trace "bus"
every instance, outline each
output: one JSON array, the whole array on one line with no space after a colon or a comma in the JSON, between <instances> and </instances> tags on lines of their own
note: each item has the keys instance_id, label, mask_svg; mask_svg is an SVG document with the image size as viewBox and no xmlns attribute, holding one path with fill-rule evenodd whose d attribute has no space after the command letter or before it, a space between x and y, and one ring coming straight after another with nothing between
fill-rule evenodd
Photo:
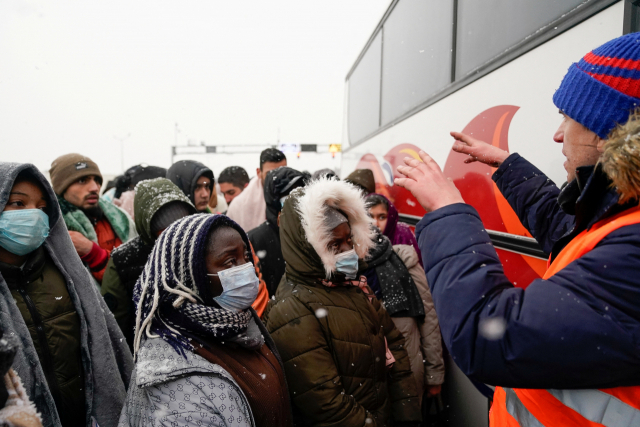
<instances>
[{"instance_id":1,"label":"bus","mask_svg":"<svg viewBox=\"0 0 640 427\"><path fill-rule=\"evenodd\" d=\"M417 158L419 149L426 151L453 181L466 201L477 209L500 257L507 277L516 286L522 287L545 274L547 255L522 225L491 179L495 169L479 163L463 164L465 156L452 151L451 131L461 131L511 152L517 152L534 164L560 187L566 179L560 145L551 139L562 119L551 99L570 65L598 46L627 32L638 31L638 1L592 0L393 0L346 77L345 113L342 146L341 176L345 176L354 169L367 168L374 172L377 192L388 196L398 208L402 221L414 226L425 212L408 191L393 185L396 169L407 156ZM446 356L447 373L442 395L448 426L488 426L489 393L481 393Z\"/></svg>"}]
</instances>

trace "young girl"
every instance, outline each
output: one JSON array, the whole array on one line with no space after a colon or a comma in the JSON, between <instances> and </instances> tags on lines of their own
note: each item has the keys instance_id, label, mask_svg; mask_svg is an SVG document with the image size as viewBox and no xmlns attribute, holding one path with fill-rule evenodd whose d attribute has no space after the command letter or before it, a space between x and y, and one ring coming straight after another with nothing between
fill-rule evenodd
<instances>
[{"instance_id":1,"label":"young girl","mask_svg":"<svg viewBox=\"0 0 640 427\"><path fill-rule=\"evenodd\" d=\"M409 245L413 246L418 256L419 263L423 268L422 256L417 241L413 232L407 224L399 222L399 214L394 204L381 194L373 193L366 197L366 204L370 215L374 220L377 227L384 235L388 237L392 245Z\"/></svg>"}]
</instances>

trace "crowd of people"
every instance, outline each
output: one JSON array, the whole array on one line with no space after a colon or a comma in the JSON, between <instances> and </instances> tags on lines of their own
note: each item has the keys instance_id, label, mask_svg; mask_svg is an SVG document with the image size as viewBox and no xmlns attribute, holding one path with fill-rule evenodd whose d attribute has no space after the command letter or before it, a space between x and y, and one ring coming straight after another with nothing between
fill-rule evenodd
<instances>
[{"instance_id":1,"label":"crowd of people","mask_svg":"<svg viewBox=\"0 0 640 427\"><path fill-rule=\"evenodd\" d=\"M443 343L461 370L475 382L496 385L491 412L491 426L639 425L640 421L640 280L635 268L640 258L640 35L631 33L600 46L571 67L553 98L564 119L553 140L563 144L568 183L561 189L524 158L455 131L453 150L497 168L492 178L522 222L550 256L548 272L525 289L514 287L508 280L479 217L426 152L399 167L395 184L407 188L427 212L414 231L401 221L392 200L376 191L373 172L358 168L341 180L334 170L299 171L287 166L286 156L274 147L262 151L253 179L242 167L228 166L218 175L199 161L183 160L165 168L138 164L106 184L97 163L82 154L65 154L52 161L48 179L32 164L0 163L0 376L0 426L48 426L421 426L428 401L437 397L445 380ZM499 325L503 333L489 336L481 331L488 324Z\"/></svg>"}]
</instances>

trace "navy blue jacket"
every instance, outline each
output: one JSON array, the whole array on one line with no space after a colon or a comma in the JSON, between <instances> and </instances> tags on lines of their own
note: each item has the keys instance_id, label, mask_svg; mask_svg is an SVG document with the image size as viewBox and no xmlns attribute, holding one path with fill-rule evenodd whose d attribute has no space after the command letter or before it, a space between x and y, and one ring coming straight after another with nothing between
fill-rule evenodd
<instances>
[{"instance_id":1,"label":"navy blue jacket","mask_svg":"<svg viewBox=\"0 0 640 427\"><path fill-rule=\"evenodd\" d=\"M640 225L626 226L608 235L594 249L547 280L537 279L524 290L513 286L504 274L502 265L475 209L467 204L454 204L427 214L417 225L416 232L446 346L461 370L475 380L494 385L524 388L600 388L640 384ZM557 254L573 237L599 220L628 208L617 204L618 197L601 171L592 167L580 168L578 178L561 191L543 173L517 154L512 154L494 174L493 179L524 225L547 252ZM503 335L484 332L499 331L502 325L507 326ZM575 216L563 210L575 210Z\"/></svg>"}]
</instances>

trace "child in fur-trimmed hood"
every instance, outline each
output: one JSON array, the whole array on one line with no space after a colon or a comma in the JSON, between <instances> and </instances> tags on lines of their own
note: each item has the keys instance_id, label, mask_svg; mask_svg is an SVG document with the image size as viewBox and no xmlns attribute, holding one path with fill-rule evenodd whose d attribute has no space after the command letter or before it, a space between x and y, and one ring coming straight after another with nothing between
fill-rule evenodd
<instances>
[{"instance_id":1,"label":"child in fur-trimmed hood","mask_svg":"<svg viewBox=\"0 0 640 427\"><path fill-rule=\"evenodd\" d=\"M275 296L267 310L264 321L282 356L293 406L295 424L303 426L330 425L352 426L415 425L421 418L417 392L403 338L384 308L366 285L366 278L358 274L366 265L363 260L374 245L373 238L375 234L360 191L353 184L321 177L305 187L294 190L284 204L280 220L280 236L286 269Z\"/></svg>"}]
</instances>

